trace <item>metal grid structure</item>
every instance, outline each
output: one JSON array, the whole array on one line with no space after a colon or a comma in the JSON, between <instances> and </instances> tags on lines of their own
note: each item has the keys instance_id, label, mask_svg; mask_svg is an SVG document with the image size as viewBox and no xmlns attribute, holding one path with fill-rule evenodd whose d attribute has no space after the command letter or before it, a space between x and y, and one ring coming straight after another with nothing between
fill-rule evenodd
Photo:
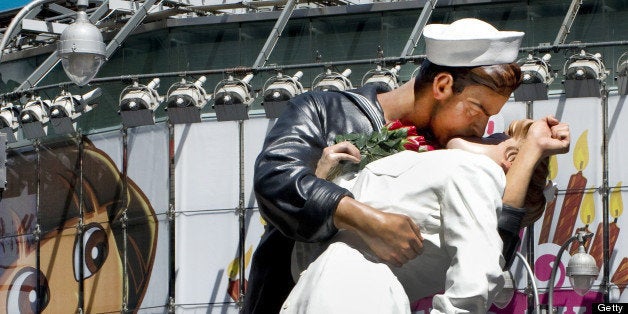
<instances>
[{"instance_id":1,"label":"metal grid structure","mask_svg":"<svg viewBox=\"0 0 628 314\"><path fill-rule=\"evenodd\" d=\"M107 57L111 56L124 42L126 38L143 25L166 20L171 25L186 24L185 19L202 16L232 16L240 14L271 12L279 13L275 25L253 64L242 69L253 72L258 71L272 71L274 67L267 67L266 64L286 24L296 9L306 8L310 9L334 7L340 14L351 11L351 6L361 4L401 6L405 5L423 8L401 54L395 57L390 57L388 61L396 61L417 58L411 54L418 43L422 28L427 22L436 5L436 1L408 1L404 4L400 3L373 1L364 2L356 1L303 1L302 0L233 2L212 5L210 1L196 0L183 1L167 0L124 1L119 0L99 0L90 2L89 12L91 21L100 28L108 42L107 49ZM72 2L51 0L43 2L25 15L19 25L14 30L9 27L17 10L0 13L0 27L3 27L3 42L7 42L2 52L0 62L20 59L47 51L52 53L14 92L19 92L37 89L40 82L59 60L54 50L54 45L59 35L74 19L76 9ZM580 47L584 44L564 44L583 1L573 0L557 33L554 44L521 48L525 51L549 51ZM238 209L240 228L244 229L245 206L242 186ZM240 269L244 269L244 230L241 230L241 240L239 249ZM168 73L146 73L145 76L179 76L190 71ZM626 45L623 41L618 42L592 43L587 46ZM292 65L283 69L302 68L310 66L320 66L324 63ZM197 70L197 74L224 72L228 69ZM243 140L242 119L239 119L239 138L241 147ZM350 60L340 64L365 63L373 60ZM124 158L126 162L126 128L124 128ZM102 82L122 79L119 77L98 79ZM604 281L607 282L609 267L605 265ZM456 1L442 1L441 4L448 5L456 4ZM239 160L240 174L243 175L243 160ZM608 248L605 248L605 263L608 262ZM608 182L604 179L604 191L608 191ZM172 188L170 203L174 204L174 193ZM609 124L606 120L608 113L604 112L604 125ZM608 225L608 216L604 216L604 224ZM240 276L240 286L243 290L244 285ZM244 185L244 178L240 177L240 183ZM605 207L607 202L608 195L605 195ZM608 234L604 242L608 243ZM175 156L168 156L172 161ZM170 291L172 298L175 291ZM170 130L170 137L174 133Z\"/></svg>"}]
</instances>

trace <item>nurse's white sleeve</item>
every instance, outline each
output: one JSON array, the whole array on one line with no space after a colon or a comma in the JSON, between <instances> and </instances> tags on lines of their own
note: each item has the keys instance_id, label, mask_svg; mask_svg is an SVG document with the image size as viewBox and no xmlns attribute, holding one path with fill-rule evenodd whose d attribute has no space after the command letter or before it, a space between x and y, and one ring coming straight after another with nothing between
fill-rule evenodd
<instances>
[{"instance_id":1,"label":"nurse's white sleeve","mask_svg":"<svg viewBox=\"0 0 628 314\"><path fill-rule=\"evenodd\" d=\"M447 170L453 172L441 191L441 215L443 230L442 248L446 250L451 258L451 264L447 272L444 293L434 296L432 313L486 313L498 291L503 288L502 267L503 263L501 239L497 231L497 214L501 207L501 201L505 178L500 168L486 158L473 159L452 169Z\"/></svg>"}]
</instances>

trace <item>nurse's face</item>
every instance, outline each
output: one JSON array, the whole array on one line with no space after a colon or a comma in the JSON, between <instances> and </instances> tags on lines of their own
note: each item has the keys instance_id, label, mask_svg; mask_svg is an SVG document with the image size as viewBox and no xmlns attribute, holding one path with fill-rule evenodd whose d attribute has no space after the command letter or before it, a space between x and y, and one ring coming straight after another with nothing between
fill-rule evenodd
<instances>
[{"instance_id":1,"label":"nurse's face","mask_svg":"<svg viewBox=\"0 0 628 314\"><path fill-rule=\"evenodd\" d=\"M485 155L493 160L507 173L518 152L519 142L503 133L496 133L488 137L460 137L451 139L447 144L445 148L455 149L459 149L474 153Z\"/></svg>"}]
</instances>

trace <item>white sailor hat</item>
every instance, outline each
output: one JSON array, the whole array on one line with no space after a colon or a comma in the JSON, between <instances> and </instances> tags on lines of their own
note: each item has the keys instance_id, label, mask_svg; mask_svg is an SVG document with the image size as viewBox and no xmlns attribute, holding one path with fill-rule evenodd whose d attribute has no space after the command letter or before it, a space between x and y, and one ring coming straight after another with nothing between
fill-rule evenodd
<instances>
[{"instance_id":1,"label":"white sailor hat","mask_svg":"<svg viewBox=\"0 0 628 314\"><path fill-rule=\"evenodd\" d=\"M524 33L515 31L500 31L488 23L477 19L465 18L456 21L450 24L429 24L424 27L423 34L425 38L427 59L433 63L444 66L461 67L466 67L510 63L516 60L521 42Z\"/></svg>"}]
</instances>

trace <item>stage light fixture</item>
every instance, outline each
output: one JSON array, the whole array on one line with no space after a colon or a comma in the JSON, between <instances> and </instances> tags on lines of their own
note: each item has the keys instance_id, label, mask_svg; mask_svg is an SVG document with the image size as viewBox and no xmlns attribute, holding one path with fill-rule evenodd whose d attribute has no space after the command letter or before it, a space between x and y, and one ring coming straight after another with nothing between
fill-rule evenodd
<instances>
[{"instance_id":1,"label":"stage light fixture","mask_svg":"<svg viewBox=\"0 0 628 314\"><path fill-rule=\"evenodd\" d=\"M84 113L92 110L93 106L89 105L93 100L102 95L102 89L97 88L83 95L73 95L63 90L58 97L54 99L50 108L50 123L56 134L63 134L75 132L75 120Z\"/></svg>"},{"instance_id":2,"label":"stage light fixture","mask_svg":"<svg viewBox=\"0 0 628 314\"><path fill-rule=\"evenodd\" d=\"M9 143L16 142L16 138L15 133L19 126L17 119L18 111L16 107L12 103L3 101L0 110L0 133L6 134L6 138Z\"/></svg>"},{"instance_id":3,"label":"stage light fixture","mask_svg":"<svg viewBox=\"0 0 628 314\"><path fill-rule=\"evenodd\" d=\"M572 55L565 64L563 70L566 97L570 98L581 97L601 97L602 84L608 74L604 64L599 53L593 54L587 53L583 50L578 54Z\"/></svg>"},{"instance_id":4,"label":"stage light fixture","mask_svg":"<svg viewBox=\"0 0 628 314\"><path fill-rule=\"evenodd\" d=\"M45 137L47 134L47 123L49 120L49 109L51 105L50 100L43 100L38 96L32 96L30 100L24 106L21 111L18 119L24 135L28 139L35 139Z\"/></svg>"},{"instance_id":5,"label":"stage light fixture","mask_svg":"<svg viewBox=\"0 0 628 314\"><path fill-rule=\"evenodd\" d=\"M60 37L58 44L58 52L61 59L64 70L70 79L79 86L87 84L90 80L94 78L105 59L105 46L102 35L99 29L90 22L85 11L88 5L88 0L78 0L77 3L78 10L75 22L66 28Z\"/></svg>"},{"instance_id":6,"label":"stage light fixture","mask_svg":"<svg viewBox=\"0 0 628 314\"><path fill-rule=\"evenodd\" d=\"M304 92L304 88L298 80L303 76L303 72L299 71L292 76L284 76L280 71L277 75L270 78L266 81L263 87L263 99L262 106L264 107L265 113L267 118L278 118L285 108L288 100Z\"/></svg>"},{"instance_id":7,"label":"stage light fixture","mask_svg":"<svg viewBox=\"0 0 628 314\"><path fill-rule=\"evenodd\" d=\"M348 78L352 72L351 69L347 69L340 73L334 72L328 67L325 72L320 74L314 78L312 85L314 91L343 91L353 89L353 86L351 82Z\"/></svg>"},{"instance_id":8,"label":"stage light fixture","mask_svg":"<svg viewBox=\"0 0 628 314\"><path fill-rule=\"evenodd\" d=\"M170 122L176 124L196 123L201 121L201 111L206 105L210 98L203 87L203 85L206 81L206 77L202 75L199 79L192 83L183 79L179 82L172 84L167 93L166 109Z\"/></svg>"},{"instance_id":9,"label":"stage light fixture","mask_svg":"<svg viewBox=\"0 0 628 314\"><path fill-rule=\"evenodd\" d=\"M570 278L570 282L575 292L583 297L590 289L594 281L598 276L599 272L595 259L585 251L584 245L587 239L592 237L594 233L588 233L584 231L578 231L575 235L568 239L560 248L557 254L550 273L550 279L548 285L548 294L547 301L552 313L556 312L554 305L554 288L556 276L562 255L570 243L577 240L579 244L578 252L571 257L566 268L566 275Z\"/></svg>"},{"instance_id":10,"label":"stage light fixture","mask_svg":"<svg viewBox=\"0 0 628 314\"><path fill-rule=\"evenodd\" d=\"M578 250L570 259L566 268L566 275L568 276L573 289L577 293L581 296L584 296L591 288L595 280L598 276L599 272L595 259L591 255L587 253L582 243L580 243Z\"/></svg>"},{"instance_id":11,"label":"stage light fixture","mask_svg":"<svg viewBox=\"0 0 628 314\"><path fill-rule=\"evenodd\" d=\"M551 58L551 54L546 54L541 58L529 54L527 58L517 61L520 65L523 78L521 84L514 92L515 101L523 101L548 100L548 87L553 82L555 75L552 70L549 62Z\"/></svg>"},{"instance_id":12,"label":"stage light fixture","mask_svg":"<svg viewBox=\"0 0 628 314\"><path fill-rule=\"evenodd\" d=\"M157 108L163 99L156 90L159 86L160 80L159 78L155 78L146 85L139 84L136 80L132 85L126 87L122 90L119 102L120 110L119 112L121 116L123 126L128 127L134 127L146 125L152 125L155 123L154 118L154 112Z\"/></svg>"},{"instance_id":13,"label":"stage light fixture","mask_svg":"<svg viewBox=\"0 0 628 314\"><path fill-rule=\"evenodd\" d=\"M616 77L619 93L621 95L628 95L628 52L624 52L618 60L616 69L617 73L617 79Z\"/></svg>"},{"instance_id":14,"label":"stage light fixture","mask_svg":"<svg viewBox=\"0 0 628 314\"><path fill-rule=\"evenodd\" d=\"M227 79L220 81L216 86L214 92L214 102L213 107L215 110L218 121L235 121L248 119L248 108L253 101L252 92L252 88L249 83L254 75L252 74L248 74L242 79L235 78L230 74Z\"/></svg>"},{"instance_id":15,"label":"stage light fixture","mask_svg":"<svg viewBox=\"0 0 628 314\"><path fill-rule=\"evenodd\" d=\"M397 65L391 69L384 69L381 65L377 65L377 67L366 72L362 79L362 86L369 85L378 85L382 91L390 91L399 87L398 74L401 67Z\"/></svg>"}]
</instances>

